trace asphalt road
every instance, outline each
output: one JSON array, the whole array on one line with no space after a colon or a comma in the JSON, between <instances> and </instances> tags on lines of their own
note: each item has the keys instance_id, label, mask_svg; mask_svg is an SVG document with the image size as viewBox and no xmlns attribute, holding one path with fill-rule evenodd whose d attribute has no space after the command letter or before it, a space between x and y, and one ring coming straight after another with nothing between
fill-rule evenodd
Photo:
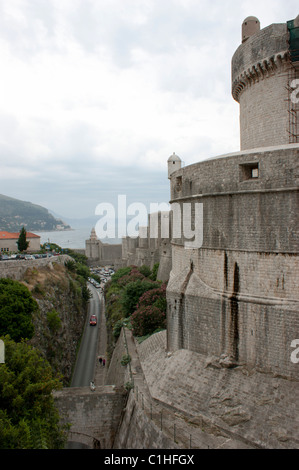
<instances>
[{"instance_id":1,"label":"asphalt road","mask_svg":"<svg viewBox=\"0 0 299 470\"><path fill-rule=\"evenodd\" d=\"M90 382L94 380L94 373L96 360L98 337L101 311L101 305L97 289L91 284L87 284L92 294L92 298L90 299L88 311L80 347L71 383L71 387L78 387L89 386ZM97 326L90 326L89 321L90 315L94 315L93 314L97 316Z\"/></svg>"}]
</instances>

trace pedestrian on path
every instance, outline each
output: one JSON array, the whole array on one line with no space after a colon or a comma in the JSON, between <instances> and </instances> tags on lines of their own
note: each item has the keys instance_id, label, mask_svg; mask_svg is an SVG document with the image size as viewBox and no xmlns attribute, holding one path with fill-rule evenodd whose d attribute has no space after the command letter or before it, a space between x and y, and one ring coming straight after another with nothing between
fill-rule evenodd
<instances>
[{"instance_id":1,"label":"pedestrian on path","mask_svg":"<svg viewBox=\"0 0 299 470\"><path fill-rule=\"evenodd\" d=\"M99 357L99 362L101 366L102 363L102 357Z\"/></svg>"},{"instance_id":2,"label":"pedestrian on path","mask_svg":"<svg viewBox=\"0 0 299 470\"><path fill-rule=\"evenodd\" d=\"M106 362L104 358L103 360L103 366L105 366L105 362Z\"/></svg>"},{"instance_id":3,"label":"pedestrian on path","mask_svg":"<svg viewBox=\"0 0 299 470\"><path fill-rule=\"evenodd\" d=\"M90 382L90 387L91 391L95 391L95 385L93 381Z\"/></svg>"}]
</instances>

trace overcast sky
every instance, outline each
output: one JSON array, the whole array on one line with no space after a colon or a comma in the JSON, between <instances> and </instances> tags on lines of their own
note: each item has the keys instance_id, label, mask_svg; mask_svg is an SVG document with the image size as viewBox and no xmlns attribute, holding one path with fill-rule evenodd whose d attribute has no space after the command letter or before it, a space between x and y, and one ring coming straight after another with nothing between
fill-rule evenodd
<instances>
[{"instance_id":1,"label":"overcast sky","mask_svg":"<svg viewBox=\"0 0 299 470\"><path fill-rule=\"evenodd\" d=\"M128 202L169 202L169 183L167 177L167 159L175 151L186 165L211 157L239 150L239 105L231 98L231 57L241 42L241 24L247 16L253 15L259 18L262 28L274 23L283 23L298 16L298 0L63 0L0 0L0 193L38 204L65 217L84 217L93 215L97 204L104 202L117 203L117 195L126 195Z\"/></svg>"}]
</instances>

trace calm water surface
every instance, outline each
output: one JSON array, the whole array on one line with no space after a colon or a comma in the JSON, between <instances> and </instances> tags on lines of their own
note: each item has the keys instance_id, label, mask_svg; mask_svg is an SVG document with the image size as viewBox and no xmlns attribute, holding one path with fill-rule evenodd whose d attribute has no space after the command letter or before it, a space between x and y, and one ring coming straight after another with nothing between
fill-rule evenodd
<instances>
[{"instance_id":1,"label":"calm water surface","mask_svg":"<svg viewBox=\"0 0 299 470\"><path fill-rule=\"evenodd\" d=\"M80 249L85 249L85 241L90 238L92 227L82 227L80 228L76 228L71 230L59 231L39 232L37 231L33 232L41 237L41 244L48 242L58 244L61 248ZM121 240L117 239L103 239L102 242L110 244L121 243Z\"/></svg>"},{"instance_id":2,"label":"calm water surface","mask_svg":"<svg viewBox=\"0 0 299 470\"><path fill-rule=\"evenodd\" d=\"M33 232L41 237L41 245L47 242L54 243L58 245L63 248L80 249L85 249L85 241L90 238L91 228L85 227L81 228L77 228L72 230L59 231L41 232Z\"/></svg>"}]
</instances>

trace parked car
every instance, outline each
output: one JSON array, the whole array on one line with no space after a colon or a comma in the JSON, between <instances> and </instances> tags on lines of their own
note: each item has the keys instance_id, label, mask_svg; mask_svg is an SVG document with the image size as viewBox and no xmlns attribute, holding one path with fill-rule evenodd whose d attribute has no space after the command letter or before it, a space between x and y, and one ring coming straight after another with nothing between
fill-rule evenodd
<instances>
[{"instance_id":1,"label":"parked car","mask_svg":"<svg viewBox=\"0 0 299 470\"><path fill-rule=\"evenodd\" d=\"M89 322L91 326L95 326L97 323L97 319L96 315L92 315L90 316L90 320Z\"/></svg>"}]
</instances>

